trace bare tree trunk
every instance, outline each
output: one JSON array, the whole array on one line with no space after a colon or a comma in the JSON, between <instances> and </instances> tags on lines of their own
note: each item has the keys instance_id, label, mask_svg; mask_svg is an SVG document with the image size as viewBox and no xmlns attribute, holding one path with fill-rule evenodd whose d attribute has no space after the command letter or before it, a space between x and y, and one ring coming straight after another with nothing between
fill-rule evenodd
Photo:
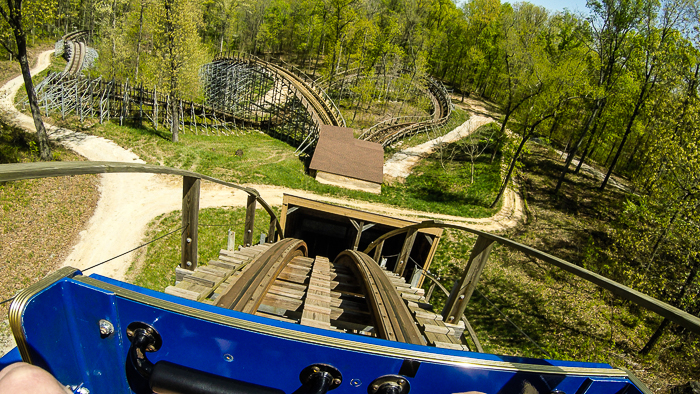
<instances>
[{"instance_id":1,"label":"bare tree trunk","mask_svg":"<svg viewBox=\"0 0 700 394\"><path fill-rule=\"evenodd\" d=\"M490 208L494 208L503 195L506 188L512 176L512 173L515 167L515 165L524 146L530 136L530 134L526 132L526 134L522 138L520 143L511 161L506 177L503 182L500 189L498 194L495 199L490 206Z\"/></svg>"},{"instance_id":2,"label":"bare tree trunk","mask_svg":"<svg viewBox=\"0 0 700 394\"><path fill-rule=\"evenodd\" d=\"M139 82L140 55L141 51L142 34L143 28L143 17L145 5L144 2L146 0L141 0L140 14L139 19L139 28L137 41L136 56L135 77L135 81Z\"/></svg>"},{"instance_id":3,"label":"bare tree trunk","mask_svg":"<svg viewBox=\"0 0 700 394\"><path fill-rule=\"evenodd\" d=\"M40 155L41 160L46 161L52 161L52 156L49 141L38 104L38 100L36 95L31 77L30 68L27 57L26 38L26 34L23 29L22 22L22 6L21 1L16 1L14 4L8 0L9 15L3 11L2 16L12 28L17 46L17 50L15 57L19 62L35 127ZM11 49L6 47L11 54Z\"/></svg>"},{"instance_id":4,"label":"bare tree trunk","mask_svg":"<svg viewBox=\"0 0 700 394\"><path fill-rule=\"evenodd\" d=\"M661 338L670 322L671 321L665 317L660 325L643 348L639 353L643 355L649 354L660 338ZM698 271L700 267L700 260L695 259L694 265L691 269L687 278L676 299L676 304L684 297L686 292L688 288L696 278Z\"/></svg>"},{"instance_id":5,"label":"bare tree trunk","mask_svg":"<svg viewBox=\"0 0 700 394\"><path fill-rule=\"evenodd\" d=\"M593 149L589 149L591 144L597 134L597 124L593 131L586 144L583 154L582 154L577 167L574 172L574 174L578 174L584 162L587 157L592 157L594 150L595 152L595 146ZM608 122L605 122L600 129L602 135L602 131L603 133Z\"/></svg>"},{"instance_id":6,"label":"bare tree trunk","mask_svg":"<svg viewBox=\"0 0 700 394\"><path fill-rule=\"evenodd\" d=\"M556 194L558 193L563 183L568 172L568 168L570 164L573 160L577 151L586 135L592 123L596 117L601 106L601 102L598 101L595 108L593 112L590 116L583 131L582 132L577 141L573 146L568 155L563 169L556 186L554 192Z\"/></svg>"}]
</instances>

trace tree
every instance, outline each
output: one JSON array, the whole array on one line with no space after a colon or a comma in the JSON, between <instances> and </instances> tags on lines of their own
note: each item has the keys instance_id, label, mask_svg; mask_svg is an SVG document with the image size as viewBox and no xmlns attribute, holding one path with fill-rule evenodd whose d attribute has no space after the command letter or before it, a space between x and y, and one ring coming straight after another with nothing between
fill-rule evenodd
<instances>
[{"instance_id":1,"label":"tree","mask_svg":"<svg viewBox=\"0 0 700 394\"><path fill-rule=\"evenodd\" d=\"M673 63L672 58L675 52L676 45L681 38L680 28L688 15L688 3L684 0L666 0L661 3L660 12L656 3L651 1L645 4L643 10L643 17L640 31L635 40L640 53L636 56L637 62L631 63L640 87L632 111L629 117L619 146L606 175L599 189L604 190L631 132L636 121L647 101L659 84L663 82L666 66Z\"/></svg>"},{"instance_id":2,"label":"tree","mask_svg":"<svg viewBox=\"0 0 700 394\"><path fill-rule=\"evenodd\" d=\"M162 0L157 2L155 10L154 49L157 54L152 60L151 68L169 93L169 98L171 121L170 123L173 143L178 141L179 123L179 100L187 93L197 92L195 87L198 82L197 71L205 56L202 51L197 30L202 23L202 16L200 7L191 0Z\"/></svg>"},{"instance_id":3,"label":"tree","mask_svg":"<svg viewBox=\"0 0 700 394\"><path fill-rule=\"evenodd\" d=\"M53 17L56 6L56 0L8 0L6 5L0 4L0 14L2 18L0 25L0 44L19 62L36 131L41 160L48 161L52 160L52 156L47 133L41 115L31 76L27 55L27 31L37 28L41 28L43 24L50 22Z\"/></svg>"},{"instance_id":4,"label":"tree","mask_svg":"<svg viewBox=\"0 0 700 394\"><path fill-rule=\"evenodd\" d=\"M590 39L586 41L589 46L589 62L592 90L588 95L588 109L589 113L583 128L578 134L568 153L566 161L555 188L555 194L559 191L566 177L569 165L573 160L580 146L592 128L596 128L601 115L610 97L614 94L620 78L624 73L626 63L633 48L629 43L630 38L640 19L641 5L640 0L589 0L587 4L591 10L591 15L588 19L589 35Z\"/></svg>"}]
</instances>

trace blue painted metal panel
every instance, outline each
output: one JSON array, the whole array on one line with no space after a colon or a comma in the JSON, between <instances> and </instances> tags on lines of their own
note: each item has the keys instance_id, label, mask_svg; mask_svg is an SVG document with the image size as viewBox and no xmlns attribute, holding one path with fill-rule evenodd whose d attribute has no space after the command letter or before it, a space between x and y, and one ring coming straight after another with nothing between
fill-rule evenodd
<instances>
[{"instance_id":1,"label":"blue painted metal panel","mask_svg":"<svg viewBox=\"0 0 700 394\"><path fill-rule=\"evenodd\" d=\"M22 360L20 353L17 347L15 347L7 353L0 358L0 370L11 364L18 362L21 362Z\"/></svg>"},{"instance_id":2,"label":"blue painted metal panel","mask_svg":"<svg viewBox=\"0 0 700 394\"><path fill-rule=\"evenodd\" d=\"M152 362L164 360L227 377L280 389L291 394L300 387L299 372L311 364L322 363L334 365L343 375L343 384L332 393L365 394L369 384L379 376L399 373L405 358L327 346L260 333L203 320L184 314L154 307L72 279L63 279L40 293L29 303L24 315L24 325L33 361L53 373L63 384L83 384L94 393L142 393L143 381L130 373L131 390L127 384L126 359L129 343L125 336L126 325L136 321L148 323L158 330L163 340L162 349L148 355ZM550 392L557 387L570 394L574 393L590 382L587 393L617 393L633 385L624 377L602 379L551 373L545 374L465 365L457 366L438 360L421 362L415 377L408 377L413 393L455 393L472 391L486 393ZM602 372L611 368L607 365L586 363L529 359L465 352L404 344L372 338L311 328L240 313L147 290L97 276L92 276L105 282L179 304L280 328L295 330L305 335L321 334L334 338L353 341L366 348L378 345L397 349L430 352L440 357L453 356L471 357L476 360L498 360L556 366L600 368ZM98 323L101 318L114 323L115 333L107 337L100 336Z\"/></svg>"}]
</instances>

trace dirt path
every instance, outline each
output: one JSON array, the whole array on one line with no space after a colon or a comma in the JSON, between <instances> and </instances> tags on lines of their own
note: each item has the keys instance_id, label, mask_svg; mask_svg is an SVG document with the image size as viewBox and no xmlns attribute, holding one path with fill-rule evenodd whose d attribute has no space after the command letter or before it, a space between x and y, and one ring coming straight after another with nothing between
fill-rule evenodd
<instances>
[{"instance_id":1,"label":"dirt path","mask_svg":"<svg viewBox=\"0 0 700 394\"><path fill-rule=\"evenodd\" d=\"M181 178L146 174L103 174L100 186L101 195L95 212L64 264L83 269L128 251L141 243L148 223L156 216L181 208ZM385 205L321 196L305 191L265 185L246 185L255 188L270 205L281 205L283 193L306 197L389 215L419 220L428 218L465 224L485 231L496 231L514 226L522 216L522 204L515 193L507 194L502 211L490 218L473 219L400 209ZM90 160L144 163L135 154L104 138L92 136L46 124L51 138L61 143ZM222 186L205 182L202 188L200 204L201 208L225 206L245 206L247 195L240 191L235 191ZM0 107L5 117L29 131L36 131L31 118L14 109L13 101L17 91L22 85L21 76L12 80L0 90ZM127 254L91 271L120 280L124 279L126 271L132 260L132 256ZM52 50L41 54L37 65L32 71L33 75L48 67ZM454 130L455 136L465 131Z\"/></svg>"}]
</instances>

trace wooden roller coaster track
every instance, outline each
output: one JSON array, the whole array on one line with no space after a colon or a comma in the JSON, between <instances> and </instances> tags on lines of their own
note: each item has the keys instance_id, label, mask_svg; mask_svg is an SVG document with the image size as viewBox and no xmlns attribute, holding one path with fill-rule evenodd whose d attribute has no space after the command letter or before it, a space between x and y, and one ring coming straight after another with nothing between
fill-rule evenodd
<instances>
[{"instance_id":1,"label":"wooden roller coaster track","mask_svg":"<svg viewBox=\"0 0 700 394\"><path fill-rule=\"evenodd\" d=\"M700 332L700 318L592 272L543 252L498 236L458 225L427 221L392 230L377 238L362 251L346 250L337 254L333 262L322 256L309 257L306 243L299 239L286 237L273 211L254 190L191 172L167 167L128 163L92 162L41 163L4 164L0 170L0 182L56 176L124 172L140 172L178 175L184 177L183 204L182 263L176 272L177 284L166 288L166 293L239 311L293 323L414 344L424 344L455 349L468 349L463 333L467 329L477 352L481 349L475 334L464 317L464 310L475 288L493 245L499 244L560 268L695 332ZM448 228L468 232L478 236L461 278L456 281L441 314L433 312L424 291L407 284L401 274L404 266L398 263L390 273L381 266L381 251L385 242L394 237L428 228ZM200 180L208 180L246 191L249 195L245 234L243 247L238 250L221 249L218 259L209 261L209 265L197 265L197 235L198 189ZM270 242L251 246L256 200L270 213ZM425 273L427 278L436 281L431 275ZM374 250L374 259L367 255Z\"/></svg>"},{"instance_id":2,"label":"wooden roller coaster track","mask_svg":"<svg viewBox=\"0 0 700 394\"><path fill-rule=\"evenodd\" d=\"M453 107L448 94L443 85L434 79L428 78L428 90L432 104L433 112L430 118L417 121L401 121L406 118L398 118L380 123L365 131L360 138L366 140L379 143L385 147L398 140L407 136L415 134L423 130L442 126L447 122L451 114Z\"/></svg>"}]
</instances>

